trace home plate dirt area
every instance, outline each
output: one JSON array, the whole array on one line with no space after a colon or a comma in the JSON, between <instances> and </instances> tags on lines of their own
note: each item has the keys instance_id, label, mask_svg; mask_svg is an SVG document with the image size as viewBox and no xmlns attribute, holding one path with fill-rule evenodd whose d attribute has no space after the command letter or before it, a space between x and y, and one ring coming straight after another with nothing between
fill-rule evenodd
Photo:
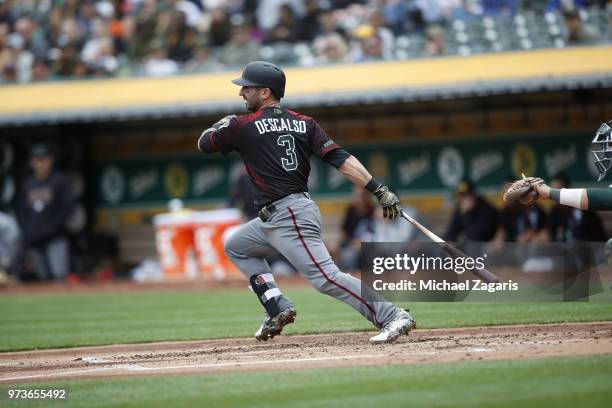
<instances>
[{"instance_id":1,"label":"home plate dirt area","mask_svg":"<svg viewBox=\"0 0 612 408\"><path fill-rule=\"evenodd\" d=\"M347 333L281 336L267 342L258 342L251 338L135 344L5 353L0 354L0 384L50 381L54 380L196 373L216 373L242 371L292 370L313 368L370 365L402 364L475 360L526 359L543 357L612 354L612 322L583 323L416 330L392 344L370 345L367 340L373 333Z\"/></svg>"}]
</instances>

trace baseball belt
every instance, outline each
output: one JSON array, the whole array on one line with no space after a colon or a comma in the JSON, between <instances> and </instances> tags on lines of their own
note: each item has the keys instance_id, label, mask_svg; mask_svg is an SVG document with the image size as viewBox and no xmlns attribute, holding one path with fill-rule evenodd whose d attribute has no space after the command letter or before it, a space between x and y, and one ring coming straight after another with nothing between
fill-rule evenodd
<instances>
[{"instance_id":1,"label":"baseball belt","mask_svg":"<svg viewBox=\"0 0 612 408\"><path fill-rule=\"evenodd\" d=\"M273 204L275 203L271 203L269 204L264 206L260 209L258 213L258 217L264 222L267 222L273 214L273 213L277 211L277 207ZM300 194L309 199L311 198L309 193L307 192L301 192L303 193L298 193L296 194ZM285 196L285 197L275 201L276 202L277 202L289 196Z\"/></svg>"},{"instance_id":2,"label":"baseball belt","mask_svg":"<svg viewBox=\"0 0 612 408\"><path fill-rule=\"evenodd\" d=\"M269 204L269 205L262 207L260 211L258 213L259 218L264 222L267 222L268 220L277 209L273 204Z\"/></svg>"}]
</instances>

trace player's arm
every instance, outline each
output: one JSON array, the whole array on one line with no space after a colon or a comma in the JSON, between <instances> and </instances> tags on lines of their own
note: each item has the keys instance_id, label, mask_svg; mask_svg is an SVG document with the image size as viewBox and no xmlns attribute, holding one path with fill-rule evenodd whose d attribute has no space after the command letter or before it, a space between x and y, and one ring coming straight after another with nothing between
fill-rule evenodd
<instances>
[{"instance_id":1,"label":"player's arm","mask_svg":"<svg viewBox=\"0 0 612 408\"><path fill-rule=\"evenodd\" d=\"M373 178L366 168L362 165L360 161L338 145L332 140L317 123L313 121L313 130L310 140L312 151L318 155L321 159L329 163L338 169L348 180L354 184L365 188L375 195L383 209L383 216L390 219L394 219L400 215L401 209L399 198L384 185Z\"/></svg>"},{"instance_id":2,"label":"player's arm","mask_svg":"<svg viewBox=\"0 0 612 408\"><path fill-rule=\"evenodd\" d=\"M351 155L349 155L346 159L338 169L350 182L361 187L365 187L372 178L372 176L369 172L361 163L358 159Z\"/></svg>"},{"instance_id":3,"label":"player's arm","mask_svg":"<svg viewBox=\"0 0 612 408\"><path fill-rule=\"evenodd\" d=\"M547 198L564 205L576 208L588 210L612 210L612 190L608 188L584 188L562 189L551 189L547 184L543 184L537 187L538 195L543 198Z\"/></svg>"},{"instance_id":4,"label":"player's arm","mask_svg":"<svg viewBox=\"0 0 612 408\"><path fill-rule=\"evenodd\" d=\"M383 216L387 218L393 219L399 216L402 210L397 195L390 191L388 187L377 181L361 163L358 159L351 155L349 155L338 168L341 173L352 183L365 188L375 195L383 209Z\"/></svg>"},{"instance_id":5,"label":"player's arm","mask_svg":"<svg viewBox=\"0 0 612 408\"><path fill-rule=\"evenodd\" d=\"M223 118L204 131L200 136L198 140L198 149L204 153L214 153L219 152L226 154L233 150L234 147L232 141L234 132L233 130L236 120L236 115L230 115Z\"/></svg>"}]
</instances>

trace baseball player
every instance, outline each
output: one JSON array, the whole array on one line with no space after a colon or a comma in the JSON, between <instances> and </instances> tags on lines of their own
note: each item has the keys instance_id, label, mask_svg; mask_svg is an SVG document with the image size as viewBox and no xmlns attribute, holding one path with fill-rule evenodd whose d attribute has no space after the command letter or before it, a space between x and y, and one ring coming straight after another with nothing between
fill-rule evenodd
<instances>
[{"instance_id":1,"label":"baseball player","mask_svg":"<svg viewBox=\"0 0 612 408\"><path fill-rule=\"evenodd\" d=\"M519 200L527 206L539 198L550 199L564 205L580 209L601 211L612 210L612 185L606 188L568 188L554 189L547 185L542 179L530 177L514 182L504 195L504 201L511 201ZM594 161L599 173L598 182L603 179L612 166L612 120L600 125L592 141L596 148L593 152Z\"/></svg>"},{"instance_id":2,"label":"baseball player","mask_svg":"<svg viewBox=\"0 0 612 408\"><path fill-rule=\"evenodd\" d=\"M205 153L221 152L224 156L235 150L240 154L255 190L255 204L260 208L259 216L239 228L225 243L225 252L232 261L248 278L252 289L265 309L266 318L255 335L256 340L265 341L281 333L284 326L293 322L296 317L296 306L279 289L264 258L279 252L321 292L340 300L351 306L380 329L380 333L369 340L373 343L391 342L416 327L415 322L409 313L386 301L366 302L361 295L361 280L338 270L321 238L321 215L318 207L310 198L307 185L310 169L310 156L314 154L324 161L334 166L351 182L365 188L375 195L383 209L384 217L395 219L401 212L400 202L397 196L370 174L359 161L331 139L314 119L281 106L280 100L284 97L286 79L283 71L275 65L265 61L254 61L245 66L241 78L231 81L240 87L239 95L244 99L249 114L239 116L231 115L225 117L203 132L198 141L198 148Z\"/></svg>"}]
</instances>

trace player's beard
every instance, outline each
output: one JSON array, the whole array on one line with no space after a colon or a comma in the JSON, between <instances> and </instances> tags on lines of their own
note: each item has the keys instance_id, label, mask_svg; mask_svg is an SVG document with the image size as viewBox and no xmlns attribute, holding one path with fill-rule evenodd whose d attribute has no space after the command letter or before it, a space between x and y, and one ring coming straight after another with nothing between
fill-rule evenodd
<instances>
[{"instance_id":1,"label":"player's beard","mask_svg":"<svg viewBox=\"0 0 612 408\"><path fill-rule=\"evenodd\" d=\"M248 102L247 100L246 107L249 112L255 112L259 110L260 103L258 102L260 101L256 101Z\"/></svg>"},{"instance_id":2,"label":"player's beard","mask_svg":"<svg viewBox=\"0 0 612 408\"><path fill-rule=\"evenodd\" d=\"M252 100L245 98L245 103L247 111L251 112L255 112L258 111L261 105L261 101L257 97L253 97Z\"/></svg>"}]
</instances>

